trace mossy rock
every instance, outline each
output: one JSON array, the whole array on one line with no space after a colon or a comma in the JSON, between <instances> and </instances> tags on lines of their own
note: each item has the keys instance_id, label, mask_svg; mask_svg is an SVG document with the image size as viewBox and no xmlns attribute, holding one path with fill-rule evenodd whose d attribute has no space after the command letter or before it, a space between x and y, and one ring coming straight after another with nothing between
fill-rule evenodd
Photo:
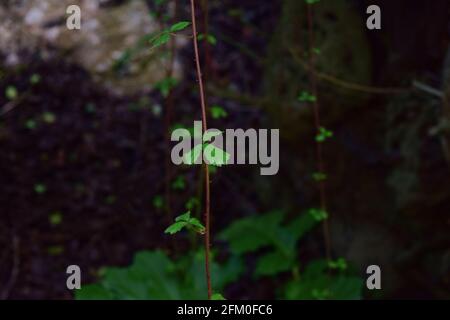
<instances>
[{"instance_id":1,"label":"mossy rock","mask_svg":"<svg viewBox=\"0 0 450 320\"><path fill-rule=\"evenodd\" d=\"M284 130L284 135L290 137L298 137L299 131L311 129L312 122L311 104L298 102L298 98L300 91L309 91L309 85L307 65L309 48L308 33L307 6L304 1L294 0L284 1L281 16L277 27L269 46L265 69L264 90L268 102L266 109ZM366 85L370 83L372 71L370 50L363 17L345 0L325 0L313 5L315 46L319 51L316 55L316 70L344 81ZM353 108L358 107L363 108L369 95L350 90L324 80L319 77L319 101L324 122L332 122L337 120Z\"/></svg>"}]
</instances>

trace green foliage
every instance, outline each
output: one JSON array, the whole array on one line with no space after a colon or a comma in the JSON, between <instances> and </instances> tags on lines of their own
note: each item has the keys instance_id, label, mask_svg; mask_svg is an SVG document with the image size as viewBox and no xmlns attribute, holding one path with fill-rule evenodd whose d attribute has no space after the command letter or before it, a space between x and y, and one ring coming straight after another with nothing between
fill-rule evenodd
<instances>
[{"instance_id":1,"label":"green foliage","mask_svg":"<svg viewBox=\"0 0 450 320\"><path fill-rule=\"evenodd\" d=\"M328 218L328 213L325 211L320 209L314 208L312 208L308 210L309 215L311 215L315 220L319 222Z\"/></svg>"},{"instance_id":2,"label":"green foliage","mask_svg":"<svg viewBox=\"0 0 450 320\"><path fill-rule=\"evenodd\" d=\"M54 226L61 224L62 220L62 214L59 212L54 212L49 215L49 223Z\"/></svg>"},{"instance_id":3,"label":"green foliage","mask_svg":"<svg viewBox=\"0 0 450 320\"><path fill-rule=\"evenodd\" d=\"M221 106L217 105L212 105L210 109L212 118L217 119L224 118L228 116L228 114Z\"/></svg>"},{"instance_id":4,"label":"green foliage","mask_svg":"<svg viewBox=\"0 0 450 320\"><path fill-rule=\"evenodd\" d=\"M299 101L304 102L316 102L316 100L317 100L315 96L306 91L302 91L299 96L298 99Z\"/></svg>"},{"instance_id":5,"label":"green foliage","mask_svg":"<svg viewBox=\"0 0 450 320\"><path fill-rule=\"evenodd\" d=\"M258 259L255 271L255 276L266 276L275 274L292 269L296 263L296 246L297 242L303 235L314 227L318 222L311 214L303 214L286 225L282 223L284 219L284 213L275 211L264 215L248 217L239 220L233 223L226 229L219 234L220 239L228 242L233 253L238 255L255 251L262 248L269 248L273 249Z\"/></svg>"},{"instance_id":6,"label":"green foliage","mask_svg":"<svg viewBox=\"0 0 450 320\"><path fill-rule=\"evenodd\" d=\"M334 261L329 261L328 263L328 267L331 269L337 269L341 271L344 271L348 268L346 260L344 258L340 258Z\"/></svg>"},{"instance_id":7,"label":"green foliage","mask_svg":"<svg viewBox=\"0 0 450 320\"><path fill-rule=\"evenodd\" d=\"M41 183L37 183L39 184L35 184L34 189L34 191L38 194L42 195L43 194L47 191L47 189L45 185Z\"/></svg>"},{"instance_id":8,"label":"green foliage","mask_svg":"<svg viewBox=\"0 0 450 320\"><path fill-rule=\"evenodd\" d=\"M209 165L220 167L227 164L231 157L229 153L217 147L210 143L205 143L197 145L184 155L183 162L188 165L194 165L198 159L203 152L203 157ZM215 135L221 134L221 132L211 133L213 132L205 133L203 140L208 141Z\"/></svg>"},{"instance_id":9,"label":"green foliage","mask_svg":"<svg viewBox=\"0 0 450 320\"><path fill-rule=\"evenodd\" d=\"M168 32L164 32L160 34L150 41L153 46L152 48L155 48L163 45L167 43L170 39L170 35Z\"/></svg>"},{"instance_id":10,"label":"green foliage","mask_svg":"<svg viewBox=\"0 0 450 320\"><path fill-rule=\"evenodd\" d=\"M51 112L44 112L42 115L42 119L45 123L49 124L53 124L56 120L56 115Z\"/></svg>"},{"instance_id":11,"label":"green foliage","mask_svg":"<svg viewBox=\"0 0 450 320\"><path fill-rule=\"evenodd\" d=\"M39 74L33 74L30 78L29 80L32 85L34 85L38 84L41 80L41 78Z\"/></svg>"},{"instance_id":12,"label":"green foliage","mask_svg":"<svg viewBox=\"0 0 450 320\"><path fill-rule=\"evenodd\" d=\"M327 175L325 173L319 172L314 172L312 176L314 180L318 182L323 181L325 181L327 179Z\"/></svg>"},{"instance_id":13,"label":"green foliage","mask_svg":"<svg viewBox=\"0 0 450 320\"><path fill-rule=\"evenodd\" d=\"M5 96L10 100L15 100L18 96L18 92L16 88L17 87L11 86L7 86L6 90L5 91Z\"/></svg>"},{"instance_id":14,"label":"green foliage","mask_svg":"<svg viewBox=\"0 0 450 320\"><path fill-rule=\"evenodd\" d=\"M165 231L165 233L169 234L173 234L177 233L183 229L186 228L191 229L198 233L203 234L205 233L205 228L199 220L195 218L191 217L191 213L192 212L188 211L187 212L181 215L176 218L174 223L168 227Z\"/></svg>"},{"instance_id":15,"label":"green foliage","mask_svg":"<svg viewBox=\"0 0 450 320\"><path fill-rule=\"evenodd\" d=\"M75 292L76 299L81 300L101 299L110 300L160 300L164 299L183 300L197 300L206 298L206 281L203 275L204 271L204 257L202 251L191 253L175 261L171 260L163 251L147 251L136 254L133 264L126 268L103 268L101 280L97 283L85 286ZM233 258L221 265L213 261L211 267L213 286L216 290L223 290L226 285L236 280L242 272L243 266L240 259ZM222 295L216 294L213 298L218 298Z\"/></svg>"},{"instance_id":16,"label":"green foliage","mask_svg":"<svg viewBox=\"0 0 450 320\"><path fill-rule=\"evenodd\" d=\"M34 130L37 126L37 122L33 119L28 119L25 123L25 127L30 130Z\"/></svg>"},{"instance_id":17,"label":"green foliage","mask_svg":"<svg viewBox=\"0 0 450 320\"><path fill-rule=\"evenodd\" d=\"M162 209L164 206L164 201L162 196L158 195L153 198L153 206L157 209Z\"/></svg>"},{"instance_id":18,"label":"green foliage","mask_svg":"<svg viewBox=\"0 0 450 320\"><path fill-rule=\"evenodd\" d=\"M187 202L185 206L187 210L191 210L191 212L195 208L200 206L200 202L198 198L196 197L191 197Z\"/></svg>"},{"instance_id":19,"label":"green foliage","mask_svg":"<svg viewBox=\"0 0 450 320\"><path fill-rule=\"evenodd\" d=\"M211 296L211 300L226 300L223 296L223 295L219 293L215 293Z\"/></svg>"},{"instance_id":20,"label":"green foliage","mask_svg":"<svg viewBox=\"0 0 450 320\"><path fill-rule=\"evenodd\" d=\"M214 36L210 34L209 33L206 37L205 34L199 34L197 38L199 42L200 41L205 40L205 37L208 43L212 45L216 45L217 43L217 38Z\"/></svg>"},{"instance_id":21,"label":"green foliage","mask_svg":"<svg viewBox=\"0 0 450 320\"><path fill-rule=\"evenodd\" d=\"M315 138L317 142L321 143L332 137L333 137L333 132L326 129L327 128L321 127L320 126L319 131Z\"/></svg>"},{"instance_id":22,"label":"green foliage","mask_svg":"<svg viewBox=\"0 0 450 320\"><path fill-rule=\"evenodd\" d=\"M182 176L178 176L172 184L172 189L177 190L184 190L186 185L185 178Z\"/></svg>"},{"instance_id":23,"label":"green foliage","mask_svg":"<svg viewBox=\"0 0 450 320\"><path fill-rule=\"evenodd\" d=\"M331 271L328 263L324 260L317 260L308 264L300 277L289 282L284 289L284 298L297 300L304 299L320 299L318 300L327 299L339 300L348 299L360 299L362 294L363 282L361 278L352 276L340 269L333 273Z\"/></svg>"},{"instance_id":24,"label":"green foliage","mask_svg":"<svg viewBox=\"0 0 450 320\"><path fill-rule=\"evenodd\" d=\"M185 21L181 21L171 26L169 30L171 32L176 32L181 31L188 27L190 24L190 22Z\"/></svg>"},{"instance_id":25,"label":"green foliage","mask_svg":"<svg viewBox=\"0 0 450 320\"><path fill-rule=\"evenodd\" d=\"M148 41L152 44L152 49L163 45L169 42L172 33L178 32L183 30L188 27L191 23L184 21L175 24L160 33Z\"/></svg>"},{"instance_id":26,"label":"green foliage","mask_svg":"<svg viewBox=\"0 0 450 320\"><path fill-rule=\"evenodd\" d=\"M155 88L159 90L163 97L168 97L169 94L172 89L176 86L178 82L175 78L167 77L155 84Z\"/></svg>"},{"instance_id":27,"label":"green foliage","mask_svg":"<svg viewBox=\"0 0 450 320\"><path fill-rule=\"evenodd\" d=\"M305 0L306 3L310 5L318 3L320 0Z\"/></svg>"}]
</instances>

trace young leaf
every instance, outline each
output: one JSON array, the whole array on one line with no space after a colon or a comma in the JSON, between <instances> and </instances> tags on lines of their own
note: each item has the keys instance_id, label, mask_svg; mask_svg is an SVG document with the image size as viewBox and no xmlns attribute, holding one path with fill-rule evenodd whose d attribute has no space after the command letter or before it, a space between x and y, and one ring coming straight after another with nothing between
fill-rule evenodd
<instances>
[{"instance_id":1,"label":"young leaf","mask_svg":"<svg viewBox=\"0 0 450 320\"><path fill-rule=\"evenodd\" d=\"M210 109L212 118L216 119L223 118L227 117L228 114L227 113L221 106L215 105L213 107L212 105Z\"/></svg>"},{"instance_id":2,"label":"young leaf","mask_svg":"<svg viewBox=\"0 0 450 320\"><path fill-rule=\"evenodd\" d=\"M215 293L211 296L211 300L226 300L223 296L223 295L219 293Z\"/></svg>"},{"instance_id":3,"label":"young leaf","mask_svg":"<svg viewBox=\"0 0 450 320\"><path fill-rule=\"evenodd\" d=\"M164 231L166 234L170 234L172 235L182 230L187 224L187 222L183 221L178 221L180 222L176 222L171 225Z\"/></svg>"},{"instance_id":4,"label":"young leaf","mask_svg":"<svg viewBox=\"0 0 450 320\"><path fill-rule=\"evenodd\" d=\"M201 222L198 219L194 218L190 218L188 221L188 225L192 227L194 230L195 231L201 234L204 234L205 232L205 228Z\"/></svg>"},{"instance_id":5,"label":"young leaf","mask_svg":"<svg viewBox=\"0 0 450 320\"><path fill-rule=\"evenodd\" d=\"M181 221L188 222L190 218L191 213L192 212L188 211L187 212L175 218L176 223L177 222Z\"/></svg>"},{"instance_id":6,"label":"young leaf","mask_svg":"<svg viewBox=\"0 0 450 320\"><path fill-rule=\"evenodd\" d=\"M189 26L190 24L191 23L186 21L182 21L175 24L170 27L170 32L177 32L183 30Z\"/></svg>"}]
</instances>

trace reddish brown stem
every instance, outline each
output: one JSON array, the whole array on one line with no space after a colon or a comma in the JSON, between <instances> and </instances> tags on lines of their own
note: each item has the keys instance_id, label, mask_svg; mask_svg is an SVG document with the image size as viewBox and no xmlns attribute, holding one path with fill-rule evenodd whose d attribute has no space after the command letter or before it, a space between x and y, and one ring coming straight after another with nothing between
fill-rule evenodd
<instances>
[{"instance_id":1,"label":"reddish brown stem","mask_svg":"<svg viewBox=\"0 0 450 320\"><path fill-rule=\"evenodd\" d=\"M165 181L165 197L167 217L172 222L171 199L170 185L170 181L172 174L172 169L170 159L170 132L171 116L173 108L173 92L171 87L169 94L165 100L166 109L165 112L165 140L167 143L166 149L165 164L166 168ZM173 78L176 49L176 40L172 37L170 44L170 58L166 76L168 78ZM178 0L174 0L174 15L173 19L174 23L178 20Z\"/></svg>"},{"instance_id":2,"label":"reddish brown stem","mask_svg":"<svg viewBox=\"0 0 450 320\"><path fill-rule=\"evenodd\" d=\"M319 132L321 125L320 111L317 94L317 80L315 66L315 61L314 46L315 42L314 37L312 5L307 5L308 19L309 49L309 71L310 83L312 94L316 97L313 103L314 117L316 132ZM331 244L329 230L328 218L323 221L323 232L327 259L331 260ZM325 169L323 157L322 143L316 141L316 148L317 168L319 173L324 173ZM320 209L327 212L326 190L325 181L321 180L319 182Z\"/></svg>"},{"instance_id":3,"label":"reddish brown stem","mask_svg":"<svg viewBox=\"0 0 450 320\"><path fill-rule=\"evenodd\" d=\"M209 256L210 258L210 196L209 169L207 164L204 164L205 176L205 212L204 216L205 228L205 268L207 287L208 295L208 299L211 299L212 294ZM191 0L191 15L193 34L194 49L197 74L199 85L202 115L202 122L203 132L207 132L206 102L204 88L203 84L201 67L200 63L198 43L195 8L195 0Z\"/></svg>"}]
</instances>

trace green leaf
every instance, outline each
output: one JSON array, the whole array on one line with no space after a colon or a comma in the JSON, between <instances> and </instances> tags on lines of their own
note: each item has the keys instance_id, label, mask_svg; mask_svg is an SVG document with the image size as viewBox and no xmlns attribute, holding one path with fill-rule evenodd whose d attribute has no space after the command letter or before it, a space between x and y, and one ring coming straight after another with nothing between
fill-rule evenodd
<instances>
[{"instance_id":1,"label":"green leaf","mask_svg":"<svg viewBox=\"0 0 450 320\"><path fill-rule=\"evenodd\" d=\"M169 226L164 232L164 233L173 235L173 234L177 233L183 229L188 223L184 221L178 221L180 222L176 222Z\"/></svg>"},{"instance_id":2,"label":"green leaf","mask_svg":"<svg viewBox=\"0 0 450 320\"><path fill-rule=\"evenodd\" d=\"M187 212L175 218L175 220L176 222L181 221L188 222L190 218L191 214L190 210L189 212L188 210Z\"/></svg>"},{"instance_id":3,"label":"green leaf","mask_svg":"<svg viewBox=\"0 0 450 320\"><path fill-rule=\"evenodd\" d=\"M178 83L177 79L171 77L167 77L155 84L155 88L158 89L163 97L168 97L171 91Z\"/></svg>"},{"instance_id":4,"label":"green leaf","mask_svg":"<svg viewBox=\"0 0 450 320\"><path fill-rule=\"evenodd\" d=\"M321 220L316 220L311 213L304 213L299 216L290 222L288 226L286 228L287 232L285 233L290 234L294 237L295 241L297 241L303 237L306 233L310 231L315 227L316 227L318 223Z\"/></svg>"},{"instance_id":5,"label":"green leaf","mask_svg":"<svg viewBox=\"0 0 450 320\"><path fill-rule=\"evenodd\" d=\"M211 296L211 300L226 300L223 296L223 295L219 293L215 293Z\"/></svg>"},{"instance_id":6,"label":"green leaf","mask_svg":"<svg viewBox=\"0 0 450 320\"><path fill-rule=\"evenodd\" d=\"M83 285L80 290L76 290L75 293L75 299L78 300L112 300L114 297L113 293L100 284L91 284L89 285Z\"/></svg>"},{"instance_id":7,"label":"green leaf","mask_svg":"<svg viewBox=\"0 0 450 320\"><path fill-rule=\"evenodd\" d=\"M211 115L214 119L218 119L227 117L228 115L226 111L220 106L216 105L212 106L211 105L210 112L211 110Z\"/></svg>"},{"instance_id":8,"label":"green leaf","mask_svg":"<svg viewBox=\"0 0 450 320\"><path fill-rule=\"evenodd\" d=\"M219 234L219 239L226 241L229 243L231 251L236 254L240 254L254 251L260 248L270 245L280 245L280 241L278 237L280 229L279 226L285 214L276 211L274 212L259 216L253 216L237 220Z\"/></svg>"},{"instance_id":9,"label":"green leaf","mask_svg":"<svg viewBox=\"0 0 450 320\"><path fill-rule=\"evenodd\" d=\"M321 127L320 126L318 134L316 136L316 141L321 143L330 138L333 137L333 132L326 129L327 128Z\"/></svg>"},{"instance_id":10,"label":"green leaf","mask_svg":"<svg viewBox=\"0 0 450 320\"><path fill-rule=\"evenodd\" d=\"M330 269L337 269L341 271L344 271L348 268L346 260L344 258L340 258L334 261L329 261L328 265Z\"/></svg>"},{"instance_id":11,"label":"green leaf","mask_svg":"<svg viewBox=\"0 0 450 320\"><path fill-rule=\"evenodd\" d=\"M328 263L324 260L316 260L307 265L300 279L289 282L286 286L284 292L284 297L287 299L301 300L302 299L331 299L335 300L354 299L360 299L362 294L363 283L362 279L342 272L333 275L328 272Z\"/></svg>"},{"instance_id":12,"label":"green leaf","mask_svg":"<svg viewBox=\"0 0 450 320\"><path fill-rule=\"evenodd\" d=\"M153 46L153 48L155 48L165 44L170 40L170 34L166 32L163 32L150 41Z\"/></svg>"},{"instance_id":13,"label":"green leaf","mask_svg":"<svg viewBox=\"0 0 450 320\"><path fill-rule=\"evenodd\" d=\"M210 44L212 45L216 45L217 43L217 38L214 36L210 34L209 33L206 37L206 41ZM197 38L199 42L205 39L205 34L199 34Z\"/></svg>"},{"instance_id":14,"label":"green leaf","mask_svg":"<svg viewBox=\"0 0 450 320\"><path fill-rule=\"evenodd\" d=\"M311 94L306 91L302 91L298 98L299 101L304 102L316 102L316 100L317 100L315 96Z\"/></svg>"},{"instance_id":15,"label":"green leaf","mask_svg":"<svg viewBox=\"0 0 450 320\"><path fill-rule=\"evenodd\" d=\"M188 221L188 225L193 228L195 232L202 234L205 234L205 228L201 222L198 219L194 218L190 218Z\"/></svg>"},{"instance_id":16,"label":"green leaf","mask_svg":"<svg viewBox=\"0 0 450 320\"><path fill-rule=\"evenodd\" d=\"M200 250L196 252L191 252L176 261L169 259L163 251L144 251L137 254L131 266L124 268L105 268L98 283L89 285L84 285L81 290L76 291L75 296L77 300L95 299L100 300L110 299L131 300L146 300L150 299L165 300L186 300L205 299L206 285L204 274L204 253ZM216 290L221 290L230 282L236 280L243 270L243 265L240 259L230 259L221 265L211 260L211 272L213 285Z\"/></svg>"},{"instance_id":17,"label":"green leaf","mask_svg":"<svg viewBox=\"0 0 450 320\"><path fill-rule=\"evenodd\" d=\"M319 222L324 220L328 218L328 213L325 211L320 209L312 208L307 212L315 219L315 220Z\"/></svg>"},{"instance_id":18,"label":"green leaf","mask_svg":"<svg viewBox=\"0 0 450 320\"><path fill-rule=\"evenodd\" d=\"M170 27L170 32L177 32L183 30L189 26L190 24L191 23L186 21L182 21L175 24Z\"/></svg>"},{"instance_id":19,"label":"green leaf","mask_svg":"<svg viewBox=\"0 0 450 320\"><path fill-rule=\"evenodd\" d=\"M281 272L287 271L292 269L295 263L293 259L288 259L282 252L278 251L274 251L267 254L261 257L257 262L255 273L256 276L270 276L275 275Z\"/></svg>"}]
</instances>

